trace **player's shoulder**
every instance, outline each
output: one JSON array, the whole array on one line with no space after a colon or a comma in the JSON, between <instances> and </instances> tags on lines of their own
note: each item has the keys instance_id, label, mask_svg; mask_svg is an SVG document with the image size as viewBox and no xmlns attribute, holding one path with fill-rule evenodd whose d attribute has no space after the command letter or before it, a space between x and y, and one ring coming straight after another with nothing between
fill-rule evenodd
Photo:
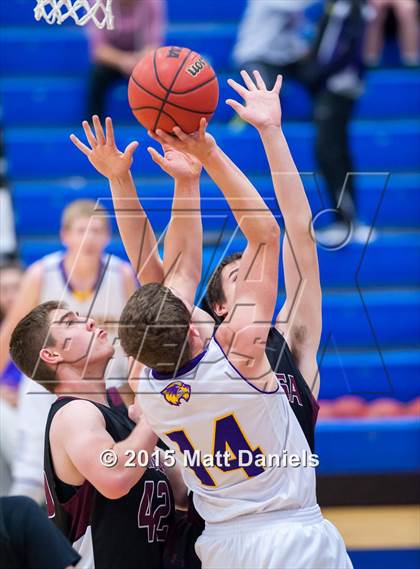
<instances>
[{"instance_id":1,"label":"player's shoulder","mask_svg":"<svg viewBox=\"0 0 420 569\"><path fill-rule=\"evenodd\" d=\"M38 265L44 269L58 268L62 262L64 258L65 253L63 250L59 250L45 256L31 266Z\"/></svg>"},{"instance_id":2,"label":"player's shoulder","mask_svg":"<svg viewBox=\"0 0 420 569\"><path fill-rule=\"evenodd\" d=\"M132 274L131 265L117 255L110 254L102 256L102 262L106 265L108 270L122 272L126 272L129 268Z\"/></svg>"},{"instance_id":3,"label":"player's shoulder","mask_svg":"<svg viewBox=\"0 0 420 569\"><path fill-rule=\"evenodd\" d=\"M80 430L86 428L93 429L97 427L101 427L105 425L105 420L103 415L96 405L91 401L84 399L73 399L66 401L58 399L53 405L51 409L53 413L53 417L51 425L51 429L58 435L68 436L74 429Z\"/></svg>"}]
</instances>

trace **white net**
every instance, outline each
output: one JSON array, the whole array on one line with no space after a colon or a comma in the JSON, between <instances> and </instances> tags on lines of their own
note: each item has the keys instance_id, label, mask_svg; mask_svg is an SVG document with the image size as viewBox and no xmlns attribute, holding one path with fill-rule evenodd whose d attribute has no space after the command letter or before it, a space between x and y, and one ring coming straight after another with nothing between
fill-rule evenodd
<instances>
[{"instance_id":1,"label":"white net","mask_svg":"<svg viewBox=\"0 0 420 569\"><path fill-rule=\"evenodd\" d=\"M112 0L36 0L37 4L34 10L36 20L44 19L49 24L61 24L70 17L79 25L83 26L90 21L93 21L97 27L102 28L113 29Z\"/></svg>"}]
</instances>

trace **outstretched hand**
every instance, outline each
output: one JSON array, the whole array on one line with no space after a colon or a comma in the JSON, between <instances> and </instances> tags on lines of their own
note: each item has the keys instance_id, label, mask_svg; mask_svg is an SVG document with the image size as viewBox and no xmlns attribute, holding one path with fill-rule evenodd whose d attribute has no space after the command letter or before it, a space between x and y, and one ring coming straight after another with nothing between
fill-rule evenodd
<instances>
[{"instance_id":1,"label":"outstretched hand","mask_svg":"<svg viewBox=\"0 0 420 569\"><path fill-rule=\"evenodd\" d=\"M211 153L216 144L214 138L206 132L207 122L205 118L201 118L200 123L199 130L192 134L186 134L178 127L173 128L173 135L167 133L159 129L156 132L148 131L149 135L163 146L168 146L179 152L193 156L203 164ZM154 158L153 153L151 158Z\"/></svg>"},{"instance_id":2,"label":"outstretched hand","mask_svg":"<svg viewBox=\"0 0 420 569\"><path fill-rule=\"evenodd\" d=\"M152 147L148 147L148 151L152 158L161 168L164 171L176 180L195 180L199 178L202 167L201 163L195 156L176 150L167 144L163 144L162 147L164 153L164 157Z\"/></svg>"},{"instance_id":3,"label":"outstretched hand","mask_svg":"<svg viewBox=\"0 0 420 569\"><path fill-rule=\"evenodd\" d=\"M111 118L107 117L105 122L106 126L106 131L103 130L99 117L96 114L92 119L94 130L94 135L88 121L83 121L82 125L88 142L90 146L86 145L77 137L73 134L70 135L70 139L81 152L86 155L89 160L99 173L110 179L121 176L129 172L133 161L133 155L139 143L136 141L131 142L122 153L116 146L113 127Z\"/></svg>"},{"instance_id":4,"label":"outstretched hand","mask_svg":"<svg viewBox=\"0 0 420 569\"><path fill-rule=\"evenodd\" d=\"M278 74L276 82L272 90L268 90L263 79L258 71L254 71L255 83L246 71L242 70L241 75L246 86L246 88L232 79L228 79L228 84L244 99L245 105L244 105L233 99L227 99L226 103L233 108L242 119L260 130L270 126L280 127L281 121L281 109L279 97L282 81L282 76Z\"/></svg>"}]
</instances>

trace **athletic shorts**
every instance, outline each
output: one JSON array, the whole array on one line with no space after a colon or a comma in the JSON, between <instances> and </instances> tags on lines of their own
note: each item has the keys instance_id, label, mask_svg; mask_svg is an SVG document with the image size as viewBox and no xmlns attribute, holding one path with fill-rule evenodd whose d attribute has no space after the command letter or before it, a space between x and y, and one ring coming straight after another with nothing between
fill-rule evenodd
<instances>
[{"instance_id":1,"label":"athletic shorts","mask_svg":"<svg viewBox=\"0 0 420 569\"><path fill-rule=\"evenodd\" d=\"M328 521L323 518L318 505L310 508L292 511L270 512L243 516L224 522L211 524L207 523L204 532L196 542L196 552L202 563L203 569L282 569L352 569L352 564L347 554L343 539L335 527Z\"/></svg>"}]
</instances>

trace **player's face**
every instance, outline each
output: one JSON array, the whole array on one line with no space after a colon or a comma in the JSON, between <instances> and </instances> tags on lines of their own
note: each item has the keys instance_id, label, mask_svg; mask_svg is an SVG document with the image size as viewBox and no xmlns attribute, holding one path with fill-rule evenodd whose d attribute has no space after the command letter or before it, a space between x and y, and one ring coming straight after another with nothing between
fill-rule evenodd
<instances>
[{"instance_id":1,"label":"player's face","mask_svg":"<svg viewBox=\"0 0 420 569\"><path fill-rule=\"evenodd\" d=\"M58 309L51 314L51 332L56 344L50 349L61 356L63 363L74 365L75 367L84 369L87 364L90 365L106 362L114 355L114 349L108 339L107 332L103 329L98 327L93 319L80 316L76 313L65 309Z\"/></svg>"},{"instance_id":2,"label":"player's face","mask_svg":"<svg viewBox=\"0 0 420 569\"><path fill-rule=\"evenodd\" d=\"M240 258L227 265L223 268L221 275L221 281L222 287L225 297L225 302L213 307L218 316L225 316L232 308L234 303L236 287L236 282L240 264Z\"/></svg>"},{"instance_id":3,"label":"player's face","mask_svg":"<svg viewBox=\"0 0 420 569\"><path fill-rule=\"evenodd\" d=\"M18 294L22 276L22 272L18 269L14 268L0 270L0 314L6 315L12 306Z\"/></svg>"},{"instance_id":4,"label":"player's face","mask_svg":"<svg viewBox=\"0 0 420 569\"><path fill-rule=\"evenodd\" d=\"M108 244L110 237L108 227L105 221L98 217L83 217L74 220L68 228L63 229L61 234L63 243L67 247L69 252L76 254L92 256L100 256L105 248Z\"/></svg>"}]
</instances>

